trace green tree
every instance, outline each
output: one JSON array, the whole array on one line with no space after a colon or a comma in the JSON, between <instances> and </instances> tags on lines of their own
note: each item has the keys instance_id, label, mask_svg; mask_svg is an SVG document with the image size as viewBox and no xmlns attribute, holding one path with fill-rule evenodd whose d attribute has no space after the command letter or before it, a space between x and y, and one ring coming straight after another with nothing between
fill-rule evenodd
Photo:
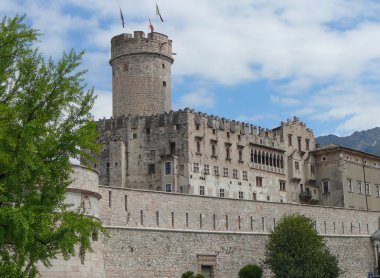
<instances>
[{"instance_id":1,"label":"green tree","mask_svg":"<svg viewBox=\"0 0 380 278\"><path fill-rule=\"evenodd\" d=\"M295 214L283 217L270 235L266 243L265 258L264 263L269 267L276 277L303 278L318 278L322 277L329 278L334 278L339 276L340 270L337 259L334 255L331 254L323 238L317 234L313 224L313 220L304 216Z\"/></svg>"},{"instance_id":2,"label":"green tree","mask_svg":"<svg viewBox=\"0 0 380 278\"><path fill-rule=\"evenodd\" d=\"M49 268L51 259L60 254L66 259L75 254L75 246L79 246L79 254L83 262L86 251L91 251L91 234L105 231L98 222L70 209L64 202L65 189L70 183L71 166L70 158L88 157L88 151L96 151L98 147L95 143L96 129L90 111L94 101L93 90L86 90L83 78L84 72L77 70L83 53L78 54L73 51L63 55L58 61L46 60L33 45L39 36L38 32L24 24L25 16L17 16L13 18L4 17L0 24L0 277L33 277L37 275L36 263L40 262Z\"/></svg>"},{"instance_id":3,"label":"green tree","mask_svg":"<svg viewBox=\"0 0 380 278\"><path fill-rule=\"evenodd\" d=\"M190 271L188 271L184 273L181 276L181 278L205 278L203 274L194 274L194 272Z\"/></svg>"},{"instance_id":4,"label":"green tree","mask_svg":"<svg viewBox=\"0 0 380 278\"><path fill-rule=\"evenodd\" d=\"M256 265L252 264L248 264L241 268L238 274L238 277L241 278L261 278L263 274L263 272L262 268Z\"/></svg>"}]
</instances>

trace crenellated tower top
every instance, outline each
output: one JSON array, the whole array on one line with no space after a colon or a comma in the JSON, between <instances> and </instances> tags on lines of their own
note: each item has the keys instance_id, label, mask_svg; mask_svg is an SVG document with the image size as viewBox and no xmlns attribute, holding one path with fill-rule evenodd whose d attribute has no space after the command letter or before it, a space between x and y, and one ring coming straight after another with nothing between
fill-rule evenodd
<instances>
[{"instance_id":1,"label":"crenellated tower top","mask_svg":"<svg viewBox=\"0 0 380 278\"><path fill-rule=\"evenodd\" d=\"M171 110L171 66L174 61L172 57L172 42L166 35L154 32L145 37L145 33L141 31L135 31L133 35L125 33L113 37L111 41L111 54L110 65L112 66L113 92L113 116L118 116L126 114L141 115L149 115L159 113L167 112Z\"/></svg>"}]
</instances>

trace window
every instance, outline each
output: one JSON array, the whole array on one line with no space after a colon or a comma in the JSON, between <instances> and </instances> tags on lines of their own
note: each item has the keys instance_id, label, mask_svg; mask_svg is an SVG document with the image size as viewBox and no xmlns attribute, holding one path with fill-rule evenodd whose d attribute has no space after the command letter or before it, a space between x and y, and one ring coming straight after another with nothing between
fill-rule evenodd
<instances>
[{"instance_id":1,"label":"window","mask_svg":"<svg viewBox=\"0 0 380 278\"><path fill-rule=\"evenodd\" d=\"M196 130L200 130L200 125L198 124L196 124Z\"/></svg>"},{"instance_id":2,"label":"window","mask_svg":"<svg viewBox=\"0 0 380 278\"><path fill-rule=\"evenodd\" d=\"M224 189L220 189L219 192L219 197L223 197L221 198L225 197L225 190Z\"/></svg>"},{"instance_id":3,"label":"window","mask_svg":"<svg viewBox=\"0 0 380 278\"><path fill-rule=\"evenodd\" d=\"M262 183L263 179L262 177L256 177L256 186L258 187L262 187Z\"/></svg>"},{"instance_id":4,"label":"window","mask_svg":"<svg viewBox=\"0 0 380 278\"><path fill-rule=\"evenodd\" d=\"M149 136L150 132L150 128L147 128L146 130L146 134L148 134Z\"/></svg>"},{"instance_id":5,"label":"window","mask_svg":"<svg viewBox=\"0 0 380 278\"><path fill-rule=\"evenodd\" d=\"M347 179L348 188L348 192L353 192L353 190L352 179Z\"/></svg>"},{"instance_id":6,"label":"window","mask_svg":"<svg viewBox=\"0 0 380 278\"><path fill-rule=\"evenodd\" d=\"M323 182L322 180L322 193L325 194L329 193L329 182L328 180L324 180Z\"/></svg>"},{"instance_id":7,"label":"window","mask_svg":"<svg viewBox=\"0 0 380 278\"><path fill-rule=\"evenodd\" d=\"M165 188L166 192L172 192L172 184L166 184Z\"/></svg>"},{"instance_id":8,"label":"window","mask_svg":"<svg viewBox=\"0 0 380 278\"><path fill-rule=\"evenodd\" d=\"M286 185L285 187L286 183L286 182L281 180L279 181L280 185L280 191L286 191Z\"/></svg>"},{"instance_id":9,"label":"window","mask_svg":"<svg viewBox=\"0 0 380 278\"><path fill-rule=\"evenodd\" d=\"M321 159L323 160L321 161L326 161L328 159L324 156L323 155Z\"/></svg>"},{"instance_id":10,"label":"window","mask_svg":"<svg viewBox=\"0 0 380 278\"><path fill-rule=\"evenodd\" d=\"M376 197L379 197L380 199L380 185L375 185L376 187Z\"/></svg>"},{"instance_id":11,"label":"window","mask_svg":"<svg viewBox=\"0 0 380 278\"><path fill-rule=\"evenodd\" d=\"M239 199L244 199L244 192L240 191L239 192Z\"/></svg>"},{"instance_id":12,"label":"window","mask_svg":"<svg viewBox=\"0 0 380 278\"><path fill-rule=\"evenodd\" d=\"M310 140L309 139L305 139L306 146L306 150L309 150L310 148Z\"/></svg>"},{"instance_id":13,"label":"window","mask_svg":"<svg viewBox=\"0 0 380 278\"><path fill-rule=\"evenodd\" d=\"M312 175L313 174L315 173L315 166L314 165L310 165L310 169Z\"/></svg>"},{"instance_id":14,"label":"window","mask_svg":"<svg viewBox=\"0 0 380 278\"><path fill-rule=\"evenodd\" d=\"M370 195L371 195L370 190L370 183L366 183L365 186L365 192L367 196Z\"/></svg>"},{"instance_id":15,"label":"window","mask_svg":"<svg viewBox=\"0 0 380 278\"><path fill-rule=\"evenodd\" d=\"M250 150L250 160L252 164L254 161L254 150L252 147Z\"/></svg>"},{"instance_id":16,"label":"window","mask_svg":"<svg viewBox=\"0 0 380 278\"><path fill-rule=\"evenodd\" d=\"M128 71L129 67L129 64L128 63L124 63L123 65L123 69L124 71Z\"/></svg>"},{"instance_id":17,"label":"window","mask_svg":"<svg viewBox=\"0 0 380 278\"><path fill-rule=\"evenodd\" d=\"M223 168L223 175L224 177L228 177L229 173L228 175L228 168Z\"/></svg>"},{"instance_id":18,"label":"window","mask_svg":"<svg viewBox=\"0 0 380 278\"><path fill-rule=\"evenodd\" d=\"M166 64L162 63L162 69L165 69L165 65Z\"/></svg>"},{"instance_id":19,"label":"window","mask_svg":"<svg viewBox=\"0 0 380 278\"><path fill-rule=\"evenodd\" d=\"M237 169L233 169L233 178L237 179L238 178L238 174Z\"/></svg>"},{"instance_id":20,"label":"window","mask_svg":"<svg viewBox=\"0 0 380 278\"><path fill-rule=\"evenodd\" d=\"M198 173L199 171L199 163L194 163L193 166L193 172Z\"/></svg>"},{"instance_id":21,"label":"window","mask_svg":"<svg viewBox=\"0 0 380 278\"><path fill-rule=\"evenodd\" d=\"M201 146L200 141L196 141L196 151L197 153L201 153Z\"/></svg>"},{"instance_id":22,"label":"window","mask_svg":"<svg viewBox=\"0 0 380 278\"><path fill-rule=\"evenodd\" d=\"M135 133L133 133L133 139L136 139L137 138L137 134Z\"/></svg>"},{"instance_id":23,"label":"window","mask_svg":"<svg viewBox=\"0 0 380 278\"><path fill-rule=\"evenodd\" d=\"M248 178L247 171L242 171L243 180L248 180Z\"/></svg>"},{"instance_id":24,"label":"window","mask_svg":"<svg viewBox=\"0 0 380 278\"><path fill-rule=\"evenodd\" d=\"M292 135L290 134L288 134L288 146L292 146Z\"/></svg>"},{"instance_id":25,"label":"window","mask_svg":"<svg viewBox=\"0 0 380 278\"><path fill-rule=\"evenodd\" d=\"M151 174L155 174L155 164L149 164L148 167L148 174L153 175Z\"/></svg>"},{"instance_id":26,"label":"window","mask_svg":"<svg viewBox=\"0 0 380 278\"><path fill-rule=\"evenodd\" d=\"M301 139L303 138L299 137L297 138L298 144L298 151L301 151L302 150L301 145Z\"/></svg>"},{"instance_id":27,"label":"window","mask_svg":"<svg viewBox=\"0 0 380 278\"><path fill-rule=\"evenodd\" d=\"M238 153L239 159L239 161L243 161L243 156L242 149L239 149Z\"/></svg>"},{"instance_id":28,"label":"window","mask_svg":"<svg viewBox=\"0 0 380 278\"><path fill-rule=\"evenodd\" d=\"M299 170L299 162L297 161L295 161L295 170Z\"/></svg>"},{"instance_id":29,"label":"window","mask_svg":"<svg viewBox=\"0 0 380 278\"><path fill-rule=\"evenodd\" d=\"M214 166L214 174L215 176L219 176L219 166Z\"/></svg>"},{"instance_id":30,"label":"window","mask_svg":"<svg viewBox=\"0 0 380 278\"><path fill-rule=\"evenodd\" d=\"M216 155L216 148L215 144L212 144L211 148L212 150L212 156L215 157Z\"/></svg>"},{"instance_id":31,"label":"window","mask_svg":"<svg viewBox=\"0 0 380 278\"><path fill-rule=\"evenodd\" d=\"M205 190L204 186L200 186L199 190L199 194L201 195L205 195Z\"/></svg>"},{"instance_id":32,"label":"window","mask_svg":"<svg viewBox=\"0 0 380 278\"><path fill-rule=\"evenodd\" d=\"M170 153L171 155L175 154L175 151L176 147L175 142L170 142Z\"/></svg>"},{"instance_id":33,"label":"window","mask_svg":"<svg viewBox=\"0 0 380 278\"><path fill-rule=\"evenodd\" d=\"M255 202L257 200L256 193L253 193L252 196L252 198Z\"/></svg>"},{"instance_id":34,"label":"window","mask_svg":"<svg viewBox=\"0 0 380 278\"><path fill-rule=\"evenodd\" d=\"M304 185L302 184L300 184L300 191L301 193L304 192Z\"/></svg>"},{"instance_id":35,"label":"window","mask_svg":"<svg viewBox=\"0 0 380 278\"><path fill-rule=\"evenodd\" d=\"M231 155L231 151L229 146L226 146L226 159L229 160L232 158L230 157Z\"/></svg>"},{"instance_id":36,"label":"window","mask_svg":"<svg viewBox=\"0 0 380 278\"><path fill-rule=\"evenodd\" d=\"M359 194L363 194L362 182L361 181L357 181L358 185L358 192Z\"/></svg>"},{"instance_id":37,"label":"window","mask_svg":"<svg viewBox=\"0 0 380 278\"><path fill-rule=\"evenodd\" d=\"M171 175L172 173L172 168L171 163L172 162L169 161L165 162L165 175Z\"/></svg>"},{"instance_id":38,"label":"window","mask_svg":"<svg viewBox=\"0 0 380 278\"><path fill-rule=\"evenodd\" d=\"M163 81L163 87L166 87L167 84L166 81Z\"/></svg>"},{"instance_id":39,"label":"window","mask_svg":"<svg viewBox=\"0 0 380 278\"><path fill-rule=\"evenodd\" d=\"M204 174L209 175L207 174L211 174L210 173L209 165L205 164L204 167Z\"/></svg>"}]
</instances>

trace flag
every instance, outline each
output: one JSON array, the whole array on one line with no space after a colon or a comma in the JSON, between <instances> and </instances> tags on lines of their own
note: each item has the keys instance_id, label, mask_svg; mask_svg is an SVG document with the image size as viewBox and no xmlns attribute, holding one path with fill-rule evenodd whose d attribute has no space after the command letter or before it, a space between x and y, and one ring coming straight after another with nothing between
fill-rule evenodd
<instances>
[{"instance_id":1,"label":"flag","mask_svg":"<svg viewBox=\"0 0 380 278\"><path fill-rule=\"evenodd\" d=\"M148 16L149 23L149 27L151 31L152 34L154 32L154 28L149 17Z\"/></svg>"},{"instance_id":2,"label":"flag","mask_svg":"<svg viewBox=\"0 0 380 278\"><path fill-rule=\"evenodd\" d=\"M123 14L121 8L120 9L120 15L122 23L122 27L124 28L124 19Z\"/></svg>"},{"instance_id":3,"label":"flag","mask_svg":"<svg viewBox=\"0 0 380 278\"><path fill-rule=\"evenodd\" d=\"M160 13L157 3L156 4L156 13L160 18L161 22L165 22L164 21Z\"/></svg>"}]
</instances>

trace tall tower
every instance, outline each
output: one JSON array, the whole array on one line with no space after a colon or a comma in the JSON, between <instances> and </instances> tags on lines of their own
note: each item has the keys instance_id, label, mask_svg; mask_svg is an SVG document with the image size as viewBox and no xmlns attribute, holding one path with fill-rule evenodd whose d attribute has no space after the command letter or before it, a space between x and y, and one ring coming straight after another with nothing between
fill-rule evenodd
<instances>
[{"instance_id":1,"label":"tall tower","mask_svg":"<svg viewBox=\"0 0 380 278\"><path fill-rule=\"evenodd\" d=\"M112 68L113 116L119 116L124 114L145 115L160 113L171 110L171 66L174 61L172 57L172 41L165 35L155 32L149 33L147 39L143 31L135 31L133 36L125 33L112 38L111 43L111 55L110 64Z\"/></svg>"}]
</instances>

